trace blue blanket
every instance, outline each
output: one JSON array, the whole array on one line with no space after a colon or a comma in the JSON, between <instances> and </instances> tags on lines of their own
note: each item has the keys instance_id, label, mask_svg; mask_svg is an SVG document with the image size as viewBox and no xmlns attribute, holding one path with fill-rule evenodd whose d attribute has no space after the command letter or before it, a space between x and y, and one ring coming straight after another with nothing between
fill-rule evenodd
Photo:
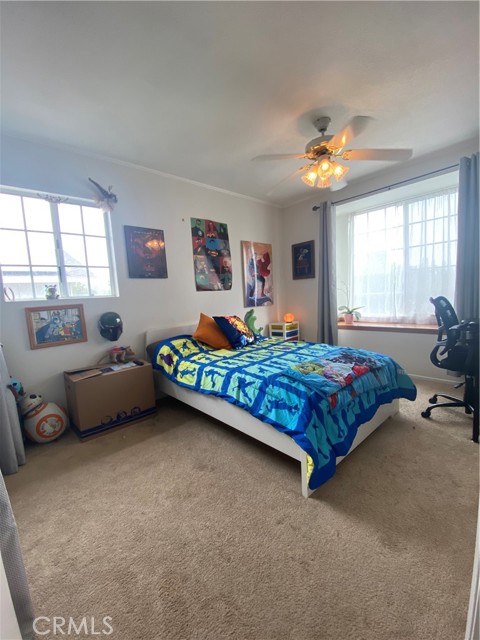
<instances>
[{"instance_id":1,"label":"blue blanket","mask_svg":"<svg viewBox=\"0 0 480 640\"><path fill-rule=\"evenodd\" d=\"M398 398L416 399L416 389L412 381L395 361L383 354L344 347L335 347L324 344L286 341L276 338L266 338L237 350L215 350L187 335L181 335L156 344L152 359L153 367L162 371L171 380L180 385L202 393L216 395L246 410L254 416L290 436L310 456L309 488L315 490L335 473L336 457L345 455L350 448L359 426L372 418L379 406Z\"/></svg>"}]
</instances>

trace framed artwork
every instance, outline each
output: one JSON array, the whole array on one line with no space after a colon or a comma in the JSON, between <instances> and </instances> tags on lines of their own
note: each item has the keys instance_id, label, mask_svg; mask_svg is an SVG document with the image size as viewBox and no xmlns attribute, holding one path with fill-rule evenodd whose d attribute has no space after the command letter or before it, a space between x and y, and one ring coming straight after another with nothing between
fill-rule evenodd
<instances>
[{"instance_id":1,"label":"framed artwork","mask_svg":"<svg viewBox=\"0 0 480 640\"><path fill-rule=\"evenodd\" d=\"M315 278L315 263L314 240L310 241L304 242L292 245L292 274L294 279Z\"/></svg>"},{"instance_id":2,"label":"framed artwork","mask_svg":"<svg viewBox=\"0 0 480 640\"><path fill-rule=\"evenodd\" d=\"M65 304L67 305L29 307L25 309L27 325L31 349L36 349L85 342L87 341L87 336L83 308L83 304Z\"/></svg>"},{"instance_id":3,"label":"framed artwork","mask_svg":"<svg viewBox=\"0 0 480 640\"><path fill-rule=\"evenodd\" d=\"M273 305L273 300L272 249L272 244L250 241L241 241L244 273L244 307Z\"/></svg>"},{"instance_id":4,"label":"framed artwork","mask_svg":"<svg viewBox=\"0 0 480 640\"><path fill-rule=\"evenodd\" d=\"M232 289L232 265L227 224L205 219L191 218L190 223L196 291L207 291L228 290Z\"/></svg>"},{"instance_id":5,"label":"framed artwork","mask_svg":"<svg viewBox=\"0 0 480 640\"><path fill-rule=\"evenodd\" d=\"M129 278L168 278L164 235L163 230L139 227L128 226L124 226Z\"/></svg>"}]
</instances>

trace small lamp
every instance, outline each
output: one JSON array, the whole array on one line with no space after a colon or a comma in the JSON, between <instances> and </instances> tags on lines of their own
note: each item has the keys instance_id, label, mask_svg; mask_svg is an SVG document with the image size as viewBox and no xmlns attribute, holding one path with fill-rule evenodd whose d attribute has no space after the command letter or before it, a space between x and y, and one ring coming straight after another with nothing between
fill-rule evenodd
<instances>
[{"instance_id":1,"label":"small lamp","mask_svg":"<svg viewBox=\"0 0 480 640\"><path fill-rule=\"evenodd\" d=\"M285 322L290 323L288 322L293 322L295 319L295 317L293 313L286 313L283 318Z\"/></svg>"}]
</instances>

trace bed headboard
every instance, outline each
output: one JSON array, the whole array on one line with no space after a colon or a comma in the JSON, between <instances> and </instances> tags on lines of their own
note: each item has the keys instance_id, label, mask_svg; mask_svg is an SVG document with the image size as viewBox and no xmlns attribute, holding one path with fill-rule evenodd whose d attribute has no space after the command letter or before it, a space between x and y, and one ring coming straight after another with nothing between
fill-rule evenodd
<instances>
[{"instance_id":1,"label":"bed headboard","mask_svg":"<svg viewBox=\"0 0 480 640\"><path fill-rule=\"evenodd\" d=\"M198 323L191 325L183 325L172 327L165 327L159 328L159 327L147 329L145 333L145 341L144 346L145 350L151 344L171 337L176 335L187 334L191 335L195 332Z\"/></svg>"}]
</instances>

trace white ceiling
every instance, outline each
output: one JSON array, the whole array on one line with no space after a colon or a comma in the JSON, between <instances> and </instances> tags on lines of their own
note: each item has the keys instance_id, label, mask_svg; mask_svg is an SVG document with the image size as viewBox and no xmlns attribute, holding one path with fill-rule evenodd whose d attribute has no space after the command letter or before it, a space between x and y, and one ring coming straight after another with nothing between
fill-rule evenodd
<instances>
[{"instance_id":1,"label":"white ceiling","mask_svg":"<svg viewBox=\"0 0 480 640\"><path fill-rule=\"evenodd\" d=\"M1 43L2 133L62 145L128 162L284 206L312 194L298 176L271 188L302 164L301 160L250 162L254 155L303 151L307 142L318 135L311 121L317 115L331 116L330 134L339 130L354 114L374 117L369 127L348 146L352 148L412 147L416 158L479 136L479 2L342 2L1 2ZM349 182L389 166L379 162L350 162Z\"/></svg>"}]
</instances>

